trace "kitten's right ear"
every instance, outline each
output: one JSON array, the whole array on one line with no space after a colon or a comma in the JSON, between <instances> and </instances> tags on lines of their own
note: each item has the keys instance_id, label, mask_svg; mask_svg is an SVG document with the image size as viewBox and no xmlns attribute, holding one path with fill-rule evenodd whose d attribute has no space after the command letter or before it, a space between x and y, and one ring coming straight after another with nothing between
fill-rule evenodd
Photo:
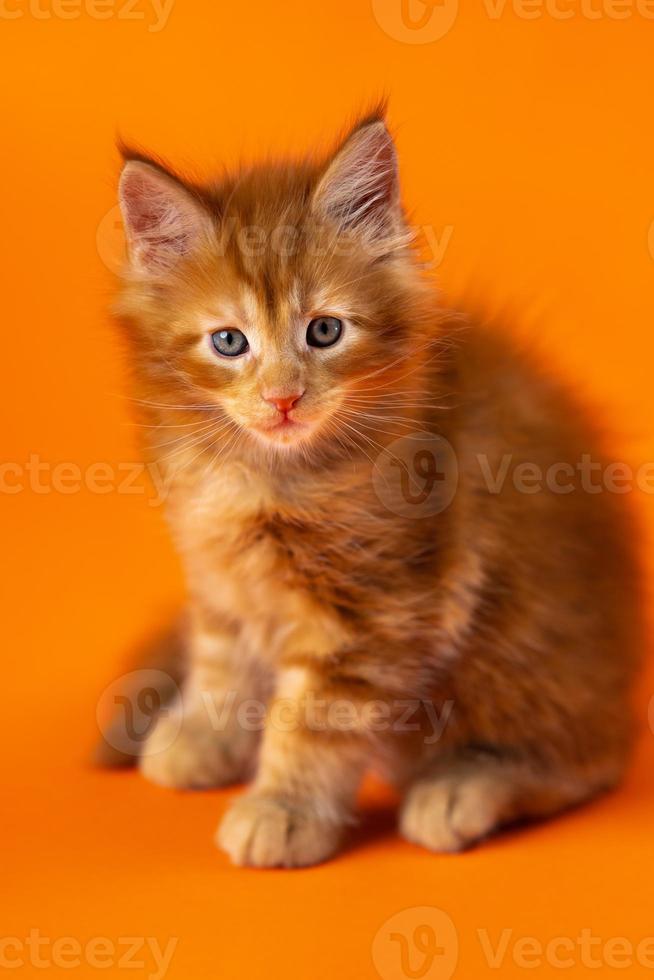
<instances>
[{"instance_id":1,"label":"kitten's right ear","mask_svg":"<svg viewBox=\"0 0 654 980\"><path fill-rule=\"evenodd\" d=\"M404 241L404 224L400 200L397 156L393 140L382 117L375 117L357 126L336 153L322 176L314 193L313 207L316 213L336 223L341 229L355 231L365 240L384 249L384 244Z\"/></svg>"},{"instance_id":2,"label":"kitten's right ear","mask_svg":"<svg viewBox=\"0 0 654 980\"><path fill-rule=\"evenodd\" d=\"M178 180L157 167L141 160L127 160L120 176L119 199L126 235L129 260L133 268L142 274L154 276L170 271L181 259L195 250L212 229L211 218L198 199Z\"/></svg>"}]
</instances>

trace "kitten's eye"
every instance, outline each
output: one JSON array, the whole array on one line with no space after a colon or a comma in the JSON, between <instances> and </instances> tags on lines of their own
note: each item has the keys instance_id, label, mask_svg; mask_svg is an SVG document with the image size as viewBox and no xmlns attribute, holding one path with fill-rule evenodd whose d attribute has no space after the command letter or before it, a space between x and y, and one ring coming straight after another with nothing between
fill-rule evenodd
<instances>
[{"instance_id":1,"label":"kitten's eye","mask_svg":"<svg viewBox=\"0 0 654 980\"><path fill-rule=\"evenodd\" d=\"M343 325L341 320L337 318L329 316L322 316L313 319L308 325L306 337L307 342L310 346L324 348L332 346L340 339L343 329Z\"/></svg>"},{"instance_id":2,"label":"kitten's eye","mask_svg":"<svg viewBox=\"0 0 654 980\"><path fill-rule=\"evenodd\" d=\"M214 332L211 336L213 346L218 353L224 356L233 357L243 354L249 349L249 343L244 333L237 329L228 329Z\"/></svg>"}]
</instances>

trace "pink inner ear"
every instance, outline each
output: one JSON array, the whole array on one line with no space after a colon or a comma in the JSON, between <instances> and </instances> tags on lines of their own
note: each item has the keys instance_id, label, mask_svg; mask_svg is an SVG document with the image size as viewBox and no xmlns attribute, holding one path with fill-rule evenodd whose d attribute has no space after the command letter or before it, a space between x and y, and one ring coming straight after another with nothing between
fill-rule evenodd
<instances>
[{"instance_id":1,"label":"pink inner ear","mask_svg":"<svg viewBox=\"0 0 654 980\"><path fill-rule=\"evenodd\" d=\"M356 223L356 215L365 215L370 216L375 212L387 209L393 196L396 178L394 149L390 141L384 140L371 146L370 158L354 162L353 172L348 175L353 187L352 194L355 199L349 203L357 210L351 219Z\"/></svg>"},{"instance_id":2,"label":"pink inner ear","mask_svg":"<svg viewBox=\"0 0 654 980\"><path fill-rule=\"evenodd\" d=\"M372 241L380 241L395 233L401 222L397 160L393 141L382 121L366 125L353 133L333 158L318 186L314 205L342 227L356 229Z\"/></svg>"},{"instance_id":3,"label":"pink inner ear","mask_svg":"<svg viewBox=\"0 0 654 980\"><path fill-rule=\"evenodd\" d=\"M155 227L159 224L161 216L160 210L156 208L140 195L138 187L136 186L130 187L128 184L124 198L129 211L132 231L137 234L144 234L149 230Z\"/></svg>"},{"instance_id":4,"label":"pink inner ear","mask_svg":"<svg viewBox=\"0 0 654 980\"><path fill-rule=\"evenodd\" d=\"M146 164L128 163L121 179L120 196L124 220L132 259L140 265L153 270L170 268L178 259L190 251L203 226L204 220L200 207L183 187Z\"/></svg>"}]
</instances>

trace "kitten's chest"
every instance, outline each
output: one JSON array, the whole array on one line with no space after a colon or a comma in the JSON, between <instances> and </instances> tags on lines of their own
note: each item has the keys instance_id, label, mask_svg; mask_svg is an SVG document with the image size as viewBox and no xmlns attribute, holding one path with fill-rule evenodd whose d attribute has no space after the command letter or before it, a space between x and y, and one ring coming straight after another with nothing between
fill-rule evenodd
<instances>
[{"instance_id":1,"label":"kitten's chest","mask_svg":"<svg viewBox=\"0 0 654 980\"><path fill-rule=\"evenodd\" d=\"M290 520L281 500L266 483L255 479L245 470L236 466L225 470L211 480L171 497L170 520L176 544L183 560L192 596L219 616L237 620L250 636L251 644L271 660L293 652L328 654L342 644L345 633L340 616L335 612L324 575L324 532L309 529L300 520Z\"/></svg>"}]
</instances>

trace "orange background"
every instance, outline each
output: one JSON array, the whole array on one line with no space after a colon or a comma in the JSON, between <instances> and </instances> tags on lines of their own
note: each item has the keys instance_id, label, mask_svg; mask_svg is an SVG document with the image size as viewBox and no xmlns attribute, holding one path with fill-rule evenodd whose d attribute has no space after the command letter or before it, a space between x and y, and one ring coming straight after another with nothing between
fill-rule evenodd
<instances>
[{"instance_id":1,"label":"orange background","mask_svg":"<svg viewBox=\"0 0 654 980\"><path fill-rule=\"evenodd\" d=\"M177 0L163 29L153 32L150 2L138 0L135 18L65 17L50 0L5 0L0 17L4 82L3 229L3 460L25 465L31 453L50 463L120 463L138 458L123 382L123 365L107 314L113 280L105 262L116 254L115 193L117 132L201 173L262 151L294 151L329 140L353 111L387 90L402 164L405 195L417 223L452 232L438 276L446 293L460 296L467 289L524 312L525 334L546 347L596 400L618 436L619 453L638 463L654 458L653 313L654 231L652 95L654 23L625 0L630 16L617 20L601 0L567 1L575 16L524 18L510 7L494 18L489 0L465 0L449 33L432 43L412 44L384 31L367 0L214 2ZM654 737L646 724L651 681L643 679L638 698L642 735L636 760L622 791L548 825L508 835L462 857L431 856L397 839L385 793L369 788L355 846L324 867L299 872L235 870L211 844L212 831L233 793L179 794L149 786L134 773L94 773L84 761L96 735L95 704L129 644L176 602L183 588L163 519L141 482L138 493L2 492L5 695L2 711L5 834L0 935L24 939L32 927L51 939L136 936L179 937L168 978L374 978L373 939L386 920L405 907L436 906L449 915L460 939L457 977L524 976L509 950L501 971L489 968L476 930L546 941L590 930L604 942L621 935L636 943L654 933L651 888ZM396 946L386 943L383 980L403 979ZM649 554L654 528L651 499L643 494L644 551ZM118 965L101 972L86 965L65 971L68 976L123 975ZM526 972L557 977L561 970L548 963ZM400 0L387 0L385 17L397 18ZM14 976L44 975L29 963ZM651 974L636 964L628 976Z\"/></svg>"}]
</instances>

